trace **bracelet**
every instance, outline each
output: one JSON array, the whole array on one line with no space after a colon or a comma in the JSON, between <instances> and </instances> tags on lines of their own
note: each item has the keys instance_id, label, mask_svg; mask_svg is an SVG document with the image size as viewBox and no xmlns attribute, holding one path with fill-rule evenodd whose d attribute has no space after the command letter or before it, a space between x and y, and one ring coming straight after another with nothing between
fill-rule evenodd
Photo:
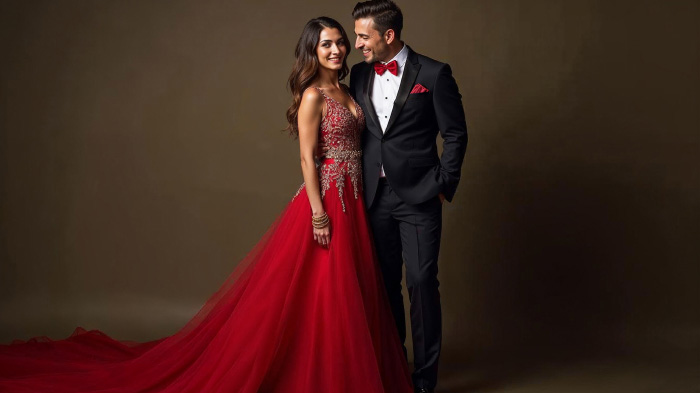
<instances>
[{"instance_id":1,"label":"bracelet","mask_svg":"<svg viewBox=\"0 0 700 393\"><path fill-rule=\"evenodd\" d=\"M324 211L323 215L322 215L318 217L314 217L312 214L312 226L317 229L321 229L325 227L329 224L330 221L328 215Z\"/></svg>"},{"instance_id":2,"label":"bracelet","mask_svg":"<svg viewBox=\"0 0 700 393\"><path fill-rule=\"evenodd\" d=\"M329 219L328 214L324 212L322 216L316 217L312 216L312 224L314 228L319 229L323 228L329 224Z\"/></svg>"}]
</instances>

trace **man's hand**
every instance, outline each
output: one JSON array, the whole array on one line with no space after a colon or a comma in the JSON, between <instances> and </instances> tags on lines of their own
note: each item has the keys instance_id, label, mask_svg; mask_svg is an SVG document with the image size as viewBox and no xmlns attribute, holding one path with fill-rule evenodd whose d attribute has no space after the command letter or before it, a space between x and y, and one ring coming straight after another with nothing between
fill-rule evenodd
<instances>
[{"instance_id":1,"label":"man's hand","mask_svg":"<svg viewBox=\"0 0 700 393\"><path fill-rule=\"evenodd\" d=\"M443 193L440 193L439 196L440 202L443 203L444 203L445 197Z\"/></svg>"},{"instance_id":2,"label":"man's hand","mask_svg":"<svg viewBox=\"0 0 700 393\"><path fill-rule=\"evenodd\" d=\"M316 156L317 160L321 160L323 159L330 148L322 142L319 141L317 145Z\"/></svg>"}]
</instances>

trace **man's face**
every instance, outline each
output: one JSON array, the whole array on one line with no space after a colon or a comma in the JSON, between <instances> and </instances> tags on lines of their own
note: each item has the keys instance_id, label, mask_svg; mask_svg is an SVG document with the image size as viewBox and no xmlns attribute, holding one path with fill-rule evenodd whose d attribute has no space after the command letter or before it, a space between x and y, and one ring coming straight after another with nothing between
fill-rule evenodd
<instances>
[{"instance_id":1,"label":"man's face","mask_svg":"<svg viewBox=\"0 0 700 393\"><path fill-rule=\"evenodd\" d=\"M365 63L372 63L378 61L386 61L390 60L386 58L390 51L389 47L384 37L374 27L373 20L370 18L362 18L355 20L355 33L357 36L355 46L355 48L360 50L362 52Z\"/></svg>"}]
</instances>

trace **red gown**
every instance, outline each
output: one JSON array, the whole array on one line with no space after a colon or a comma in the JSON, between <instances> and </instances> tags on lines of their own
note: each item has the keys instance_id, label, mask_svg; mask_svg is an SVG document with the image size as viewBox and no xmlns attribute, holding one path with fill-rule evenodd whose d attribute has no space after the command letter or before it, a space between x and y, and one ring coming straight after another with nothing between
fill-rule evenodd
<instances>
[{"instance_id":1,"label":"red gown","mask_svg":"<svg viewBox=\"0 0 700 393\"><path fill-rule=\"evenodd\" d=\"M365 116L354 100L357 118L346 107L324 94L327 110L320 127L320 139L331 148L319 168L323 205L331 221L331 240L328 248L322 248L313 240L310 205L303 185L266 234L193 318L179 331L171 336L144 343L118 341L97 330L78 329L68 338L54 341L47 338L36 338L0 346L0 392L23 393L49 392L56 393L71 392L130 393L134 392L203 393L345 393L408 393L413 391L408 368L385 293L372 242L361 193L360 132L364 129Z\"/></svg>"}]
</instances>

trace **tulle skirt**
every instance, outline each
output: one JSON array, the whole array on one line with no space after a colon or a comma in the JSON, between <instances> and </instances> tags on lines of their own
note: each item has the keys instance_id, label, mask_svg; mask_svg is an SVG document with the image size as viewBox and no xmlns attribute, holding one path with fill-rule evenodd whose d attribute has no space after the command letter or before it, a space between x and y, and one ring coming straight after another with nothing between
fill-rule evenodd
<instances>
[{"instance_id":1,"label":"tulle skirt","mask_svg":"<svg viewBox=\"0 0 700 393\"><path fill-rule=\"evenodd\" d=\"M265 235L192 319L175 334L153 341L141 343L115 340L98 330L77 329L69 338L58 340L36 338L0 346L0 392L25 393L32 392L73 393L78 392L123 393L136 392L249 393L258 392L341 393L345 392L412 393L410 375L385 293L375 254L362 198L356 198L351 190L340 196L334 186L326 192L323 202L331 221L331 241L328 248L321 247L313 240L309 200L304 187L291 201Z\"/></svg>"}]
</instances>

